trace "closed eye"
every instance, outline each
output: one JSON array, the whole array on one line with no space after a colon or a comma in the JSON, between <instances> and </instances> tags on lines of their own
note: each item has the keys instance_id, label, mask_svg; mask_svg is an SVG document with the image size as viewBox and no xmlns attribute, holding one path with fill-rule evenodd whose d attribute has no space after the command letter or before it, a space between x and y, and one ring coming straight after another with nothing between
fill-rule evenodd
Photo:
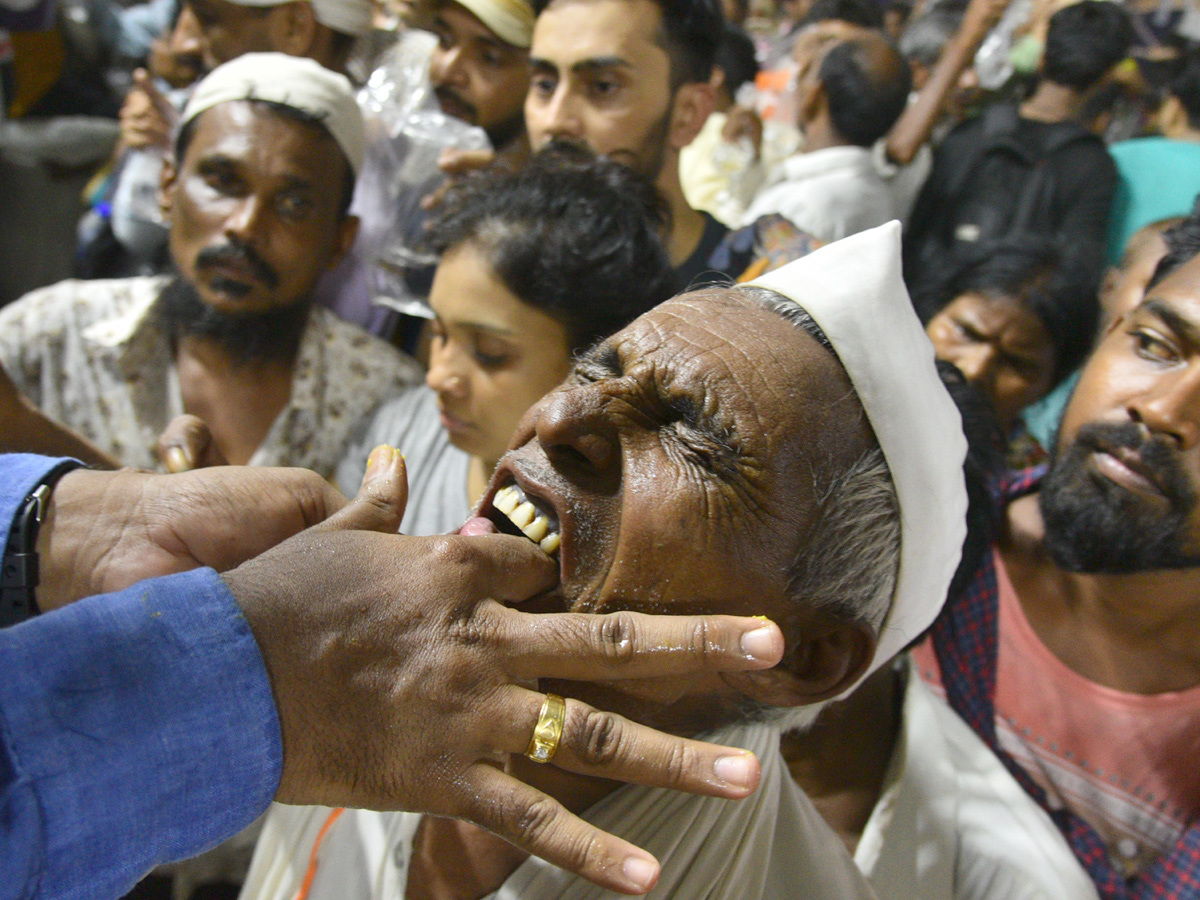
<instances>
[{"instance_id":1,"label":"closed eye","mask_svg":"<svg viewBox=\"0 0 1200 900\"><path fill-rule=\"evenodd\" d=\"M572 376L584 382L595 382L611 378L620 378L624 372L619 352L612 344L602 343L593 346L578 357L573 368Z\"/></svg>"},{"instance_id":2,"label":"closed eye","mask_svg":"<svg viewBox=\"0 0 1200 900\"><path fill-rule=\"evenodd\" d=\"M742 455L736 435L732 429L716 421L702 409L701 405L690 395L668 397L665 404L671 419L669 426L691 454L708 470L719 473L731 470Z\"/></svg>"}]
</instances>

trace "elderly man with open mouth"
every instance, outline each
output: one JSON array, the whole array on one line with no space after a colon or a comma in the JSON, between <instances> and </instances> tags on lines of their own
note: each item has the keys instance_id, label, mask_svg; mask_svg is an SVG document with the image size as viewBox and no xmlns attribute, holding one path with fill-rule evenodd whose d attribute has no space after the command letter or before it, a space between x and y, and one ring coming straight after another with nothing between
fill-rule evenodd
<instances>
[{"instance_id":1,"label":"elderly man with open mouth","mask_svg":"<svg viewBox=\"0 0 1200 900\"><path fill-rule=\"evenodd\" d=\"M585 354L566 383L529 410L465 534L498 530L524 534L558 557L561 585L535 602L548 610L763 614L779 623L788 644L783 663L771 671L637 686L571 682L539 685L551 692L527 755L515 772L584 816L646 846L662 860L662 873L653 897L766 898L793 896L802 872L806 897L871 897L870 889L807 798L795 787L778 752L779 733L845 693L931 624L959 559L965 529L964 440L955 405L945 390L900 278L899 227L894 224L842 241L744 287L700 289L665 303ZM600 896L600 890L459 822L417 816L276 807L270 815L242 897L331 897L540 898ZM538 764L555 751L554 719L571 716L576 701L616 708L634 720L681 734L707 734L754 751L763 762L762 785L753 798L735 803L683 797L553 771Z\"/></svg>"}]
</instances>

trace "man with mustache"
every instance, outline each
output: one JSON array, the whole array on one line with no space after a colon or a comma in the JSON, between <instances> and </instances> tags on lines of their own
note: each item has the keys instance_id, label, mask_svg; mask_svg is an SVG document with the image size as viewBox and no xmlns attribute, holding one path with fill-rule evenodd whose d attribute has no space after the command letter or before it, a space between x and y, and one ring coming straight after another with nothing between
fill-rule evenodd
<instances>
[{"instance_id":1,"label":"man with mustache","mask_svg":"<svg viewBox=\"0 0 1200 900\"><path fill-rule=\"evenodd\" d=\"M720 274L740 280L753 265L753 275L812 251L813 238L778 215L766 216L735 232L687 202L680 180L679 153L698 136L714 107L715 93L711 77L725 26L719 0L533 0L537 16L530 51L532 78L524 109L531 147L536 151L554 143L569 143L620 161L654 183L667 202L672 216L664 239L680 291Z\"/></svg>"},{"instance_id":2,"label":"man with mustache","mask_svg":"<svg viewBox=\"0 0 1200 900\"><path fill-rule=\"evenodd\" d=\"M439 0L434 6L432 30L439 40L430 60L429 76L439 105L446 114L483 128L497 154L523 153L527 148L523 106L529 82L528 52L535 16L527 0Z\"/></svg>"},{"instance_id":3,"label":"man with mustache","mask_svg":"<svg viewBox=\"0 0 1200 900\"><path fill-rule=\"evenodd\" d=\"M160 200L170 224L169 248L176 272L168 277L61 283L31 294L4 309L0 319L0 361L18 389L50 417L78 431L125 465L154 469L157 437L172 417L192 412L208 423L221 456L235 464L303 466L329 477L354 429L384 400L421 377L416 364L392 348L312 304L314 284L348 252L358 221L346 212L363 155L363 121L348 81L311 60L279 54L249 54L219 68L201 83L184 113L173 162L164 169Z\"/></svg>"},{"instance_id":4,"label":"man with mustache","mask_svg":"<svg viewBox=\"0 0 1200 900\"><path fill-rule=\"evenodd\" d=\"M1027 791L1050 811L1105 898L1194 896L1200 877L1200 775L1195 764L1200 705L1200 627L1196 612L1200 588L1200 246L1200 219L1194 216L1166 233L1168 248L1141 303L1113 322L1086 365L1066 410L1049 468L1021 473L1002 487L1006 507L1000 541L969 592L943 615L919 657L926 677L939 678L953 707L996 750Z\"/></svg>"}]
</instances>

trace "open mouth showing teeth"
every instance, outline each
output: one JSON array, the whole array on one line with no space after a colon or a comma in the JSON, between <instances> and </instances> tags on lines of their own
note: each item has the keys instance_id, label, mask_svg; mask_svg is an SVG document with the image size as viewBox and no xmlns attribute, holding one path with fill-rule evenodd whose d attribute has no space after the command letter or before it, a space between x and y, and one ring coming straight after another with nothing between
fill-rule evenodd
<instances>
[{"instance_id":1,"label":"open mouth showing teeth","mask_svg":"<svg viewBox=\"0 0 1200 900\"><path fill-rule=\"evenodd\" d=\"M561 542L560 525L554 513L541 510L515 483L499 488L492 500L493 513L490 517L499 530L514 535L522 535L537 544L548 556L557 553Z\"/></svg>"}]
</instances>

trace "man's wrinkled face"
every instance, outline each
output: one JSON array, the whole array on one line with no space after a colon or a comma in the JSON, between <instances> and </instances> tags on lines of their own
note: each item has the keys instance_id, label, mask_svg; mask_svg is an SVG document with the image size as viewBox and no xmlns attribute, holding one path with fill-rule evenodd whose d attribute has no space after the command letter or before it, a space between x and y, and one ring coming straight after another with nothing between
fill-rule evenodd
<instances>
[{"instance_id":1,"label":"man's wrinkled face","mask_svg":"<svg viewBox=\"0 0 1200 900\"><path fill-rule=\"evenodd\" d=\"M1200 519L1196 501L1200 483L1200 260L1197 256L1151 289L1139 307L1114 324L1087 364L1065 414L1052 469L1039 495L1046 526L1046 545L1058 563L1071 571L1124 572L1200 566Z\"/></svg>"},{"instance_id":2,"label":"man's wrinkled face","mask_svg":"<svg viewBox=\"0 0 1200 900\"><path fill-rule=\"evenodd\" d=\"M318 277L338 262L353 241L357 220L341 213L348 163L334 139L320 126L288 118L261 105L238 101L223 103L200 114L192 123L194 130L178 169L168 165L164 171L162 201L170 223L170 252L179 271L208 305L229 314L256 313L309 300Z\"/></svg>"},{"instance_id":3,"label":"man's wrinkled face","mask_svg":"<svg viewBox=\"0 0 1200 900\"><path fill-rule=\"evenodd\" d=\"M581 357L566 383L534 405L517 429L512 449L500 462L480 511L509 532L528 518L549 520L530 537L560 533L561 586L555 608L598 613L629 609L650 613L767 615L780 624L791 648L819 614L787 599L787 572L804 541L815 506L814 493L874 443L858 400L837 359L796 326L733 290L691 293L663 304ZM582 696L676 731L699 731L729 719L739 697L716 675L689 677L651 689L635 700L594 685L572 685L571 696ZM506 516L497 507L512 508L514 487L518 509Z\"/></svg>"},{"instance_id":4,"label":"man's wrinkled face","mask_svg":"<svg viewBox=\"0 0 1200 900\"><path fill-rule=\"evenodd\" d=\"M436 6L432 29L439 39L430 62L430 79L443 113L485 129L494 147L501 147L524 131L523 106L529 83L528 52L504 42L468 9L450 0L444 0Z\"/></svg>"},{"instance_id":5,"label":"man's wrinkled face","mask_svg":"<svg viewBox=\"0 0 1200 900\"><path fill-rule=\"evenodd\" d=\"M283 6L259 7L242 6L226 0L188 0L187 5L193 13L201 35L201 50L205 66L208 70L250 52L272 52L278 50L275 34L275 25Z\"/></svg>"},{"instance_id":6,"label":"man's wrinkled face","mask_svg":"<svg viewBox=\"0 0 1200 900\"><path fill-rule=\"evenodd\" d=\"M661 172L669 141L673 102L670 57L659 41L662 27L662 9L651 0L558 0L537 18L530 55L533 76L525 106L525 119L534 151L554 141L569 143L615 159L651 180Z\"/></svg>"}]
</instances>

